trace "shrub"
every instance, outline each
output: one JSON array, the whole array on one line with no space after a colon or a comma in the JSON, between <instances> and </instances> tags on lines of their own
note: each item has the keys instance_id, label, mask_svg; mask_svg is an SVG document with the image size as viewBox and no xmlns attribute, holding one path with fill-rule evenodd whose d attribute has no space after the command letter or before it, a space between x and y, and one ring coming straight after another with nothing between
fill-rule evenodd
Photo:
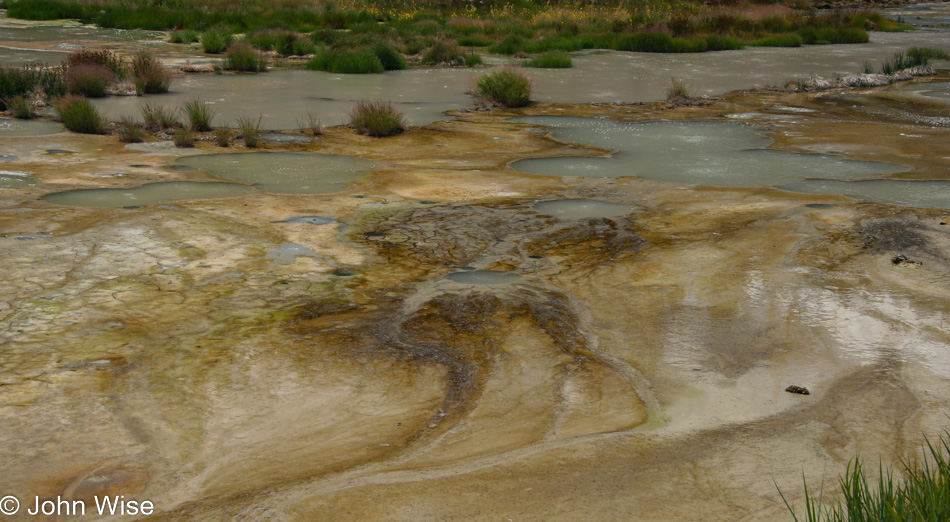
<instances>
[{"instance_id":1,"label":"shrub","mask_svg":"<svg viewBox=\"0 0 950 522\"><path fill-rule=\"evenodd\" d=\"M164 67L161 63L151 52L142 50L135 54L132 59L131 66L131 71L133 75L136 91L140 94L156 94L168 92L173 77L171 71Z\"/></svg>"},{"instance_id":2,"label":"shrub","mask_svg":"<svg viewBox=\"0 0 950 522\"><path fill-rule=\"evenodd\" d=\"M256 122L249 117L239 117L237 121L238 128L240 129L246 148L256 148L259 142L262 117L261 115Z\"/></svg>"},{"instance_id":3,"label":"shrub","mask_svg":"<svg viewBox=\"0 0 950 522\"><path fill-rule=\"evenodd\" d=\"M319 116L312 113L307 113L306 117L302 120L298 120L298 126L301 131L307 132L313 135L321 135L323 132L323 125Z\"/></svg>"},{"instance_id":4,"label":"shrub","mask_svg":"<svg viewBox=\"0 0 950 522\"><path fill-rule=\"evenodd\" d=\"M104 118L90 101L84 98L76 96L67 96L57 100L54 104L56 112L66 128L70 131L87 134L103 134L105 130Z\"/></svg>"},{"instance_id":5,"label":"shrub","mask_svg":"<svg viewBox=\"0 0 950 522\"><path fill-rule=\"evenodd\" d=\"M35 109L32 100L25 96L17 96L9 100L8 100L6 104L13 117L19 119L33 119L36 115Z\"/></svg>"},{"instance_id":6,"label":"shrub","mask_svg":"<svg viewBox=\"0 0 950 522\"><path fill-rule=\"evenodd\" d=\"M461 65L465 63L465 57L460 47L455 42L447 40L439 40L428 49L423 56L422 63L432 65Z\"/></svg>"},{"instance_id":7,"label":"shrub","mask_svg":"<svg viewBox=\"0 0 950 522\"><path fill-rule=\"evenodd\" d=\"M382 64L375 54L367 50L353 51L326 50L319 53L306 63L306 68L313 70L321 70L335 73L352 74L363 74L380 73L385 70Z\"/></svg>"},{"instance_id":8,"label":"shrub","mask_svg":"<svg viewBox=\"0 0 950 522\"><path fill-rule=\"evenodd\" d=\"M225 68L229 70L247 72L266 72L266 59L263 54L254 49L251 45L244 43L237 43L232 45L227 49L226 62Z\"/></svg>"},{"instance_id":9,"label":"shrub","mask_svg":"<svg viewBox=\"0 0 950 522\"><path fill-rule=\"evenodd\" d=\"M187 117L189 122L189 127L193 130L199 132L204 132L212 130L210 123L216 113L211 106L197 99L184 103L183 111Z\"/></svg>"},{"instance_id":10,"label":"shrub","mask_svg":"<svg viewBox=\"0 0 950 522\"><path fill-rule=\"evenodd\" d=\"M763 38L752 42L748 45L760 47L799 47L803 44L803 40L798 34L792 33L787 33Z\"/></svg>"},{"instance_id":11,"label":"shrub","mask_svg":"<svg viewBox=\"0 0 950 522\"><path fill-rule=\"evenodd\" d=\"M231 43L233 39L232 33L224 28L213 28L201 34L200 41L204 52L210 54L219 54L225 51Z\"/></svg>"},{"instance_id":12,"label":"shrub","mask_svg":"<svg viewBox=\"0 0 950 522\"><path fill-rule=\"evenodd\" d=\"M199 41L200 37L198 33L191 29L184 29L186 30L173 31L170 36L170 43L179 43L188 44Z\"/></svg>"},{"instance_id":13,"label":"shrub","mask_svg":"<svg viewBox=\"0 0 950 522\"><path fill-rule=\"evenodd\" d=\"M195 145L195 136L193 131L187 128L181 128L176 130L173 136L173 141L176 148L193 148Z\"/></svg>"},{"instance_id":14,"label":"shrub","mask_svg":"<svg viewBox=\"0 0 950 522\"><path fill-rule=\"evenodd\" d=\"M227 147L230 145L230 141L233 134L232 130L228 128L220 128L215 131L215 142L217 146L222 147Z\"/></svg>"},{"instance_id":15,"label":"shrub","mask_svg":"<svg viewBox=\"0 0 950 522\"><path fill-rule=\"evenodd\" d=\"M355 128L358 133L376 137L385 137L403 132L407 126L403 112L396 109L391 102L375 101L361 101L353 107L349 114L349 123Z\"/></svg>"},{"instance_id":16,"label":"shrub","mask_svg":"<svg viewBox=\"0 0 950 522\"><path fill-rule=\"evenodd\" d=\"M129 117L126 116L119 122L117 130L120 142L129 143L135 143L142 142L144 133L142 127L136 122Z\"/></svg>"},{"instance_id":17,"label":"shrub","mask_svg":"<svg viewBox=\"0 0 950 522\"><path fill-rule=\"evenodd\" d=\"M380 62L385 70L401 70L405 69L407 65L405 59L392 45L387 42L378 42L372 46L372 52Z\"/></svg>"},{"instance_id":18,"label":"shrub","mask_svg":"<svg viewBox=\"0 0 950 522\"><path fill-rule=\"evenodd\" d=\"M66 57L63 63L67 70L77 66L88 65L100 66L109 70L113 76L120 78L125 76L125 71L120 57L111 51L103 49L101 50L94 50L85 49L71 53Z\"/></svg>"},{"instance_id":19,"label":"shrub","mask_svg":"<svg viewBox=\"0 0 950 522\"><path fill-rule=\"evenodd\" d=\"M472 93L484 103L509 107L520 107L529 104L532 87L532 80L522 69L514 67L508 67L485 73L476 78Z\"/></svg>"},{"instance_id":20,"label":"shrub","mask_svg":"<svg viewBox=\"0 0 950 522\"><path fill-rule=\"evenodd\" d=\"M178 113L177 109L170 109L156 104L146 103L139 107L142 114L145 127L150 129L159 130L176 127L178 124Z\"/></svg>"},{"instance_id":21,"label":"shrub","mask_svg":"<svg viewBox=\"0 0 950 522\"><path fill-rule=\"evenodd\" d=\"M89 97L104 97L106 94L106 89L109 83L113 81L114 76L111 70L101 65L91 64L81 64L71 66L66 69L65 79L67 90L70 94L74 94Z\"/></svg>"},{"instance_id":22,"label":"shrub","mask_svg":"<svg viewBox=\"0 0 950 522\"><path fill-rule=\"evenodd\" d=\"M542 54L524 63L524 65L528 67L541 68L572 68L572 62L570 56L564 52L556 51L546 53Z\"/></svg>"}]
</instances>

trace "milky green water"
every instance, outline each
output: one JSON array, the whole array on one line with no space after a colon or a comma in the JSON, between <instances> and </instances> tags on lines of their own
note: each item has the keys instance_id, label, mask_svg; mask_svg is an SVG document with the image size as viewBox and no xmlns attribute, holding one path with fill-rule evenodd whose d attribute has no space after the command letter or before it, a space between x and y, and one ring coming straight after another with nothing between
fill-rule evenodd
<instances>
[{"instance_id":1,"label":"milky green water","mask_svg":"<svg viewBox=\"0 0 950 522\"><path fill-rule=\"evenodd\" d=\"M289 194L320 194L346 190L350 183L364 177L376 164L370 161L352 157L311 153L265 152L201 155L180 158L177 163L190 167L209 171L214 176L229 180L252 184L261 190Z\"/></svg>"},{"instance_id":2,"label":"milky green water","mask_svg":"<svg viewBox=\"0 0 950 522\"><path fill-rule=\"evenodd\" d=\"M29 175L26 173L18 171L0 170L0 189L12 189L23 188L36 185L42 182L39 179Z\"/></svg>"},{"instance_id":3,"label":"milky green water","mask_svg":"<svg viewBox=\"0 0 950 522\"><path fill-rule=\"evenodd\" d=\"M85 26L71 27L48 25L32 25L28 26L0 26L0 41L39 42L64 41L127 42L162 39L164 38L164 33L152 31L112 29Z\"/></svg>"},{"instance_id":4,"label":"milky green water","mask_svg":"<svg viewBox=\"0 0 950 522\"><path fill-rule=\"evenodd\" d=\"M807 180L778 187L791 191L818 194L832 194L848 196L858 199L905 206L934 208L950 208L950 181L936 180L870 180L848 181L822 180Z\"/></svg>"},{"instance_id":5,"label":"milky green water","mask_svg":"<svg viewBox=\"0 0 950 522\"><path fill-rule=\"evenodd\" d=\"M121 207L147 205L173 200L214 198L243 195L253 190L250 186L232 183L176 181L178 182L165 182L151 183L128 189L81 189L48 194L40 198L48 202L63 205L103 207Z\"/></svg>"},{"instance_id":6,"label":"milky green water","mask_svg":"<svg viewBox=\"0 0 950 522\"><path fill-rule=\"evenodd\" d=\"M49 121L33 120L23 120L4 118L0 120L0 138L9 137L35 136L53 134L65 132L64 128L61 124Z\"/></svg>"},{"instance_id":7,"label":"milky green water","mask_svg":"<svg viewBox=\"0 0 950 522\"><path fill-rule=\"evenodd\" d=\"M640 178L679 183L743 187L766 186L792 183L809 178L846 179L878 177L905 171L907 167L885 163L850 160L836 156L820 154L807 154L765 149L772 141L757 127L736 123L702 122L663 122L636 124L620 123L604 119L556 117L516 118L520 122L547 126L555 138L618 151L608 158L568 157L529 159L513 162L512 167L520 171L542 175L610 178L635 176Z\"/></svg>"},{"instance_id":8,"label":"milky green water","mask_svg":"<svg viewBox=\"0 0 950 522\"><path fill-rule=\"evenodd\" d=\"M561 199L538 202L531 207L540 213L567 218L596 218L621 216L629 213L634 209L629 205L605 201L589 199Z\"/></svg>"}]
</instances>

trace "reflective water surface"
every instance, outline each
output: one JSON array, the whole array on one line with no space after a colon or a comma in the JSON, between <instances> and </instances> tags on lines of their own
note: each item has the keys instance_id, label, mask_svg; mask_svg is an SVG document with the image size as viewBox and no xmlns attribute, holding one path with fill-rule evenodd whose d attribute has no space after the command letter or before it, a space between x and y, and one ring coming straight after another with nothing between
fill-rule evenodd
<instances>
[{"instance_id":1,"label":"reflective water surface","mask_svg":"<svg viewBox=\"0 0 950 522\"><path fill-rule=\"evenodd\" d=\"M351 157L309 153L257 152L253 153L218 154L190 156L179 160L181 165L209 171L220 178L253 184L260 189L272 192L291 194L320 194L345 190L349 183L357 180L366 175L367 171L375 166L373 162Z\"/></svg>"}]
</instances>

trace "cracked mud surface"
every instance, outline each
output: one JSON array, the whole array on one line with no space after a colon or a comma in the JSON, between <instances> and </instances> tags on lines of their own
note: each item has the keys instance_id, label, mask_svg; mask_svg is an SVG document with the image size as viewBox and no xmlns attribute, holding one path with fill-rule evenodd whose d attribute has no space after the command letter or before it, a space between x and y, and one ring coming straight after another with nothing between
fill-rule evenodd
<instances>
[{"instance_id":1,"label":"cracked mud surface","mask_svg":"<svg viewBox=\"0 0 950 522\"><path fill-rule=\"evenodd\" d=\"M48 192L89 187L127 187L154 180L206 181L207 172L170 170L176 151L131 151L108 137L9 138L5 152L43 184L0 192L0 259L4 289L0 303L0 414L5 457L0 492L85 499L108 493L155 501L159 519L367 520L503 519L775 520L786 516L775 484L799 503L802 471L811 484L835 475L855 453L889 463L914 455L921 439L945 428L949 390L950 232L945 211L901 207L773 190L695 187L632 179L555 178L517 173L507 166L519 158L606 152L550 139L530 125L508 122L502 114L467 114L390 139L374 140L333 128L307 150L353 154L385 165L341 193L300 196L255 191L240 197L175 201L129 209L59 206L37 199ZM947 158L923 154L946 142L947 128L869 115L841 96L735 93L708 107L663 111L653 108L536 105L521 114L611 115L622 120L725 119L727 114L756 112L780 147L796 150L833 143L853 158L898 161L918 168L908 177L943 178ZM537 200L587 198L631 205L630 214L607 218L560 218L531 210ZM507 285L469 285L445 277L475 268L517 273L521 278ZM822 109L784 122L766 116L788 105ZM785 393L791 384L809 387L809 397ZM937 117L944 106L925 105L916 112ZM917 139L893 140L910 125ZM917 263L892 264L898 252ZM335 219L288 220L298 215Z\"/></svg>"}]
</instances>

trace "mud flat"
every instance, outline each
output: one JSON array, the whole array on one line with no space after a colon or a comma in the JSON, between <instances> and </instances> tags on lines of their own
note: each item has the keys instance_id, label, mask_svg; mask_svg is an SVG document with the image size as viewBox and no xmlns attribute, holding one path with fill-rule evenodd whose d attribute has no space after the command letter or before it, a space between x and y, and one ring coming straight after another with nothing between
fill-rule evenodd
<instances>
[{"instance_id":1,"label":"mud flat","mask_svg":"<svg viewBox=\"0 0 950 522\"><path fill-rule=\"evenodd\" d=\"M459 113L392 138L372 139L337 126L308 143L266 143L264 153L225 152L206 143L187 153L164 146L126 147L109 136L4 137L4 169L33 177L31 184L0 189L0 271L6 291L0 299L0 416L5 454L0 491L20 497L88 499L110 493L155 503L159 518L315 520L522 519L775 520L787 514L773 482L799 503L802 472L811 484L838 472L855 453L889 463L913 456L923 437L946 429L950 384L950 291L950 214L932 194L894 204L783 190L772 166L760 176L743 159L741 188L623 172L615 176L555 176L513 168L543 158L608 161L625 153L613 144L576 141L537 117L568 116L625 128L711 128L719 139L745 139L719 162L750 148L769 158L822 162L811 170L870 164L896 165L870 175L826 177L836 183L947 183L950 158L942 156L950 129L935 122L949 114L941 98L915 95L928 80L867 91L809 94L736 92L703 107L541 103L519 111ZM235 183L214 182L241 156L279 155L309 165L286 174L292 180L329 157L348 156L331 190L299 191L268 185L262 165L253 166ZM93 189L119 195L167 183L180 187L239 187L238 191L96 206L52 199ZM790 384L809 388L808 397L784 392Z\"/></svg>"}]
</instances>

